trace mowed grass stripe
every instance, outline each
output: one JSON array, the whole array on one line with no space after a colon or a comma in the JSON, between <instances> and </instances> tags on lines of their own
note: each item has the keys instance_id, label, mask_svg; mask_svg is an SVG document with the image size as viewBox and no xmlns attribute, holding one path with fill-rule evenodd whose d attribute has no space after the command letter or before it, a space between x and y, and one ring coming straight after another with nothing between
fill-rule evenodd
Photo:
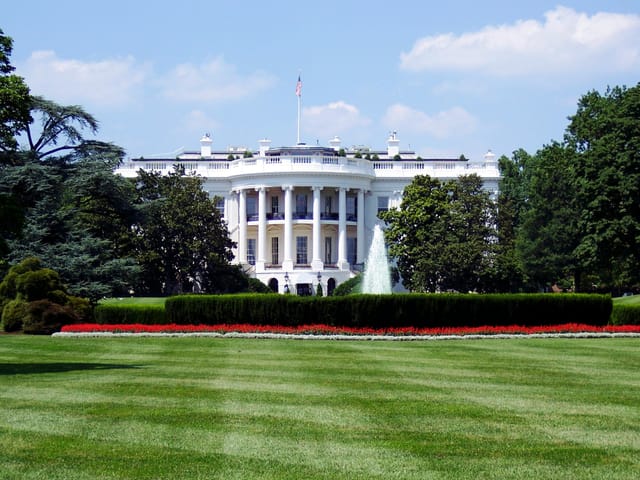
<instances>
[{"instance_id":1,"label":"mowed grass stripe","mask_svg":"<svg viewBox=\"0 0 640 480\"><path fill-rule=\"evenodd\" d=\"M0 459L8 478L476 478L631 478L639 476L639 341L631 339L482 341L393 344L357 342L309 342L225 339L58 339L3 336L0 345Z\"/></svg>"}]
</instances>

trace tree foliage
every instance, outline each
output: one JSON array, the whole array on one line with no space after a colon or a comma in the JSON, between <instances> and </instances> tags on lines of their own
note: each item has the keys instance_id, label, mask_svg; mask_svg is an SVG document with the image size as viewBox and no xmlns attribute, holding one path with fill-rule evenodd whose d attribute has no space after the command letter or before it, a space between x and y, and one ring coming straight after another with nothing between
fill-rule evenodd
<instances>
[{"instance_id":1,"label":"tree foliage","mask_svg":"<svg viewBox=\"0 0 640 480\"><path fill-rule=\"evenodd\" d=\"M216 199L211 199L202 187L204 181L199 177L185 174L184 167L176 167L175 171L165 176L155 172L139 171L136 181L137 203L141 216L133 231L137 258L144 271L141 288L144 293L155 295L168 295L192 290L213 293L246 288L246 280L239 269L228 264L233 258L231 250L234 246L229 237L226 225L215 205Z\"/></svg>"},{"instance_id":2,"label":"tree foliage","mask_svg":"<svg viewBox=\"0 0 640 480\"><path fill-rule=\"evenodd\" d=\"M0 165L10 163L13 157L11 153L15 152L18 145L15 137L25 129L31 120L30 110L31 106L31 100L29 88L22 78L12 73L14 69L10 62L13 45L12 39L4 34L0 28Z\"/></svg>"},{"instance_id":3,"label":"tree foliage","mask_svg":"<svg viewBox=\"0 0 640 480\"><path fill-rule=\"evenodd\" d=\"M532 158L517 152L511 160L501 159L502 182L499 207L505 215L498 217L501 234L507 231L505 222L512 221L517 246L515 260L527 280L523 287L540 290L555 284L579 290L602 290L618 294L623 291L640 289L640 84L632 88L620 87L610 88L603 94L594 90L580 98L576 114L571 117L562 142L554 142L543 147ZM500 244L505 245L510 242L501 235Z\"/></svg>"},{"instance_id":4,"label":"tree foliage","mask_svg":"<svg viewBox=\"0 0 640 480\"><path fill-rule=\"evenodd\" d=\"M387 223L385 234L389 247L389 255L396 259L398 269L404 284L409 290L419 292L454 291L483 291L487 288L490 269L494 260L494 245L496 238L493 202L488 193L482 189L482 180L476 174L443 183L428 176L417 176L405 190L400 208L380 213L379 217Z\"/></svg>"},{"instance_id":5,"label":"tree foliage","mask_svg":"<svg viewBox=\"0 0 640 480\"><path fill-rule=\"evenodd\" d=\"M577 242L577 219L579 212L579 207L576 201L575 176L573 170L576 161L571 150L555 141L539 150L528 166L530 178L527 184L526 205L521 211L520 234L517 241L517 247L530 287L536 290L545 290L556 284L570 283L577 273L574 252Z\"/></svg>"},{"instance_id":6,"label":"tree foliage","mask_svg":"<svg viewBox=\"0 0 640 480\"><path fill-rule=\"evenodd\" d=\"M65 324L87 319L90 311L88 301L69 294L57 272L49 268L44 268L38 258L28 258L11 268L0 284L0 317L4 331L14 331L23 329L27 333L41 333L48 334L58 330Z\"/></svg>"},{"instance_id":7,"label":"tree foliage","mask_svg":"<svg viewBox=\"0 0 640 480\"><path fill-rule=\"evenodd\" d=\"M592 90L581 98L575 115L571 117L565 137L567 145L577 153L575 171L577 186L577 200L582 207L578 224L580 238L575 252L577 260L588 275L589 283L618 292L624 289L640 288L640 83L633 88L617 87L607 89L604 95Z\"/></svg>"},{"instance_id":8,"label":"tree foliage","mask_svg":"<svg viewBox=\"0 0 640 480\"><path fill-rule=\"evenodd\" d=\"M66 143L63 150L31 150L13 155L18 159L10 166L5 166L0 177L0 200L16 206L10 217L24 219L19 229L1 231L9 251L5 256L12 264L31 256L37 257L59 273L75 292L96 301L104 296L124 293L130 289L139 267L127 253L125 241L134 218L133 189L127 181L112 174L124 155L123 149L107 143L84 140L76 127L70 127L74 132L75 145L51 137L55 129L61 131L67 128L61 122L54 126L44 129L49 140L39 145ZM66 107L57 107L47 101L49 111L64 111ZM69 122L74 121L72 117L66 117ZM56 156L63 151L65 156Z\"/></svg>"}]
</instances>

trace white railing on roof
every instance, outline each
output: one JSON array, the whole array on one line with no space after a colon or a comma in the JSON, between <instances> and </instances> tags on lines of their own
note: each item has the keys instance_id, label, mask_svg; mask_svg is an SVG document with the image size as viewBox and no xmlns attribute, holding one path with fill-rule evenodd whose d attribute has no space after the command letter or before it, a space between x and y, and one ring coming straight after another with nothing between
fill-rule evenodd
<instances>
[{"instance_id":1,"label":"white railing on roof","mask_svg":"<svg viewBox=\"0 0 640 480\"><path fill-rule=\"evenodd\" d=\"M372 160L342 157L310 155L312 156L277 156L242 158L234 160L201 160L196 161L164 160L128 160L116 172L127 177L134 177L139 169L164 173L171 172L176 164L183 165L188 173L193 172L203 177L222 178L247 174L275 174L288 172L299 173L342 173L352 175L361 175L373 178L408 178L418 175L453 178L462 175L476 173L483 177L499 177L497 162L473 162L454 160L433 161L407 160L394 161L388 160Z\"/></svg>"}]
</instances>

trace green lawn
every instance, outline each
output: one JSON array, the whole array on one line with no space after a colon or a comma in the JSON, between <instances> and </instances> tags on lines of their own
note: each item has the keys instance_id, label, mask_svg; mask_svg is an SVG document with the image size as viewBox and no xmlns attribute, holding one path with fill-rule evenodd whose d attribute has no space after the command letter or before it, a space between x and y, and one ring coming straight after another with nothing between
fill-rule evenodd
<instances>
[{"instance_id":1,"label":"green lawn","mask_svg":"<svg viewBox=\"0 0 640 480\"><path fill-rule=\"evenodd\" d=\"M448 479L640 479L640 339L535 339L413 342L351 342L190 338L60 338L0 335L0 478L5 479Z\"/></svg>"},{"instance_id":2,"label":"green lawn","mask_svg":"<svg viewBox=\"0 0 640 480\"><path fill-rule=\"evenodd\" d=\"M104 299L99 302L100 304L111 305L143 305L164 306L167 297L120 297L118 298L112 298Z\"/></svg>"},{"instance_id":3,"label":"green lawn","mask_svg":"<svg viewBox=\"0 0 640 480\"><path fill-rule=\"evenodd\" d=\"M614 305L623 305L621 304L628 305L640 305L640 295L628 295L630 296L612 298L614 299L613 300Z\"/></svg>"}]
</instances>

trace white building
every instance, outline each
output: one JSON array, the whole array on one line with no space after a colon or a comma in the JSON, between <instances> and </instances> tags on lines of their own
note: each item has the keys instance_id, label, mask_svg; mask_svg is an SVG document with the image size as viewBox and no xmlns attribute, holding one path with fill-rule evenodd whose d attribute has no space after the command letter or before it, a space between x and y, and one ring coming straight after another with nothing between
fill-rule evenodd
<instances>
[{"instance_id":1,"label":"white building","mask_svg":"<svg viewBox=\"0 0 640 480\"><path fill-rule=\"evenodd\" d=\"M342 148L340 138L331 139L329 148L302 144L291 147L271 148L270 140L261 140L257 152L243 147L229 147L224 150L213 150L213 139L207 134L202 139L200 152L185 152L174 158L129 159L116 171L124 177L134 177L139 169L169 173L177 163L205 179L205 188L211 196L221 197L218 208L223 212L232 240L237 243L235 258L248 272L279 293L289 291L303 295L314 292L319 281L325 294L363 268L379 212L400 205L403 190L416 175L428 175L443 181L474 173L483 178L485 189L497 194L499 177L498 165L494 153L488 152L480 162L462 159L422 159L410 151L401 151L395 131L388 138L386 151L373 151L366 147Z\"/></svg>"}]
</instances>

